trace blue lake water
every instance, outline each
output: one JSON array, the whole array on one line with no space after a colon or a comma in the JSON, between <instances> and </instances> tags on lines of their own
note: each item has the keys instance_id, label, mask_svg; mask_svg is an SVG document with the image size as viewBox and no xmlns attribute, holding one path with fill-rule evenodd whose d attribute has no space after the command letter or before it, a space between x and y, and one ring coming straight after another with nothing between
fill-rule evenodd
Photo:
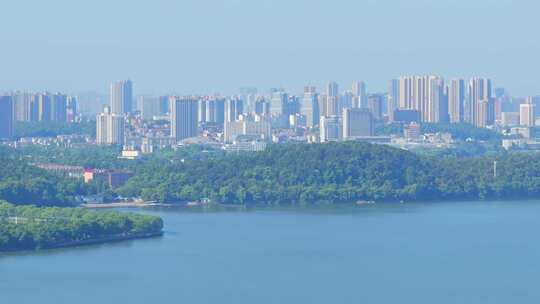
<instances>
[{"instance_id":1,"label":"blue lake water","mask_svg":"<svg viewBox=\"0 0 540 304\"><path fill-rule=\"evenodd\" d=\"M104 303L235 303L509 303L540 303L540 202L444 203L365 206L351 209L315 210L265 210L241 212L148 211L163 217L167 227L164 237L88 247L0 256L0 303L35 303L48 304L71 303L87 304Z\"/></svg>"}]
</instances>

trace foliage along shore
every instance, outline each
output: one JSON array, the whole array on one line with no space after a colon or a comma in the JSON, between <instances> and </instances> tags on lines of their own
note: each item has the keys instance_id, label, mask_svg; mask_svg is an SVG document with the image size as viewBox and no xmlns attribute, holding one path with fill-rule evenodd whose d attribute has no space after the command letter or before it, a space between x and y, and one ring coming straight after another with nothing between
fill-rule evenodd
<instances>
[{"instance_id":1,"label":"foliage along shore","mask_svg":"<svg viewBox=\"0 0 540 304\"><path fill-rule=\"evenodd\" d=\"M6 252L26 250L33 250L86 245L140 238L145 238L162 235L163 222L160 217L130 213L122 213L115 211L99 212L78 208L56 208L52 207L42 208L30 206L16 206L0 201L0 252Z\"/></svg>"}]
</instances>

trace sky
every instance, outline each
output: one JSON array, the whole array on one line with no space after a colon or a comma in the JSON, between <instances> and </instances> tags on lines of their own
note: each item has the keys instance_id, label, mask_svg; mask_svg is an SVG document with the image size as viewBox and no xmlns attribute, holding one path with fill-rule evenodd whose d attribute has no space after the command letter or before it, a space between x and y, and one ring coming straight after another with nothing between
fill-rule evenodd
<instances>
[{"instance_id":1,"label":"sky","mask_svg":"<svg viewBox=\"0 0 540 304\"><path fill-rule=\"evenodd\" d=\"M386 91L388 80L402 75L415 74L437 74L448 78L477 76L492 77L495 86L503 86L515 95L540 95L540 40L538 36L540 1L508 0L342 0L323 1L313 0L98 0L86 1L64 0L19 0L2 2L0 8L3 13L0 19L0 90L47 90L71 93L86 91L107 92L110 80L133 79L135 94L235 94L240 87L253 86L263 91L273 87L283 87L292 92L300 92L305 84L323 85L329 81L336 81L346 90L354 80L365 80L369 92Z\"/></svg>"}]
</instances>

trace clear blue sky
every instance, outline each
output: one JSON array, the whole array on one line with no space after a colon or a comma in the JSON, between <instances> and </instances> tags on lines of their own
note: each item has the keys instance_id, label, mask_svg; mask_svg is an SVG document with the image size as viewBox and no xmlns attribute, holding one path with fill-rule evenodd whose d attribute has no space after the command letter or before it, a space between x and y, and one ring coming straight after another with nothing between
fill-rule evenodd
<instances>
[{"instance_id":1,"label":"clear blue sky","mask_svg":"<svg viewBox=\"0 0 540 304\"><path fill-rule=\"evenodd\" d=\"M352 80L365 80L370 91L385 90L389 79L403 74L426 73L439 74L446 77L479 75L493 77L496 86L504 86L516 95L540 94L540 46L538 13L540 9L540 1L508 0L336 0L328 1L306 0L151 0L103 0L81 1L67 0L2 1L0 24L0 90L23 89L47 89L74 92L85 90L107 91L108 81L130 77L134 81L136 93L188 93L235 92L240 86L255 86L264 89L281 85L296 93L306 83L322 84L330 79L348 87Z\"/></svg>"}]
</instances>

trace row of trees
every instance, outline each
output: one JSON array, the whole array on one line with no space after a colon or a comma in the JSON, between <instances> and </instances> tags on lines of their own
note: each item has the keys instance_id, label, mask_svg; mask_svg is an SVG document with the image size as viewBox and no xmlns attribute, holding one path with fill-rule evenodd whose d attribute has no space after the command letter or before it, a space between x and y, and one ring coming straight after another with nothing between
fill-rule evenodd
<instances>
[{"instance_id":1,"label":"row of trees","mask_svg":"<svg viewBox=\"0 0 540 304\"><path fill-rule=\"evenodd\" d=\"M112 238L126 238L146 235L161 234L163 223L159 217L129 213L111 212L98 212L77 208L40 208L29 206L16 206L0 201L0 251L31 250L36 249L75 245L89 241L106 240Z\"/></svg>"}]
</instances>

